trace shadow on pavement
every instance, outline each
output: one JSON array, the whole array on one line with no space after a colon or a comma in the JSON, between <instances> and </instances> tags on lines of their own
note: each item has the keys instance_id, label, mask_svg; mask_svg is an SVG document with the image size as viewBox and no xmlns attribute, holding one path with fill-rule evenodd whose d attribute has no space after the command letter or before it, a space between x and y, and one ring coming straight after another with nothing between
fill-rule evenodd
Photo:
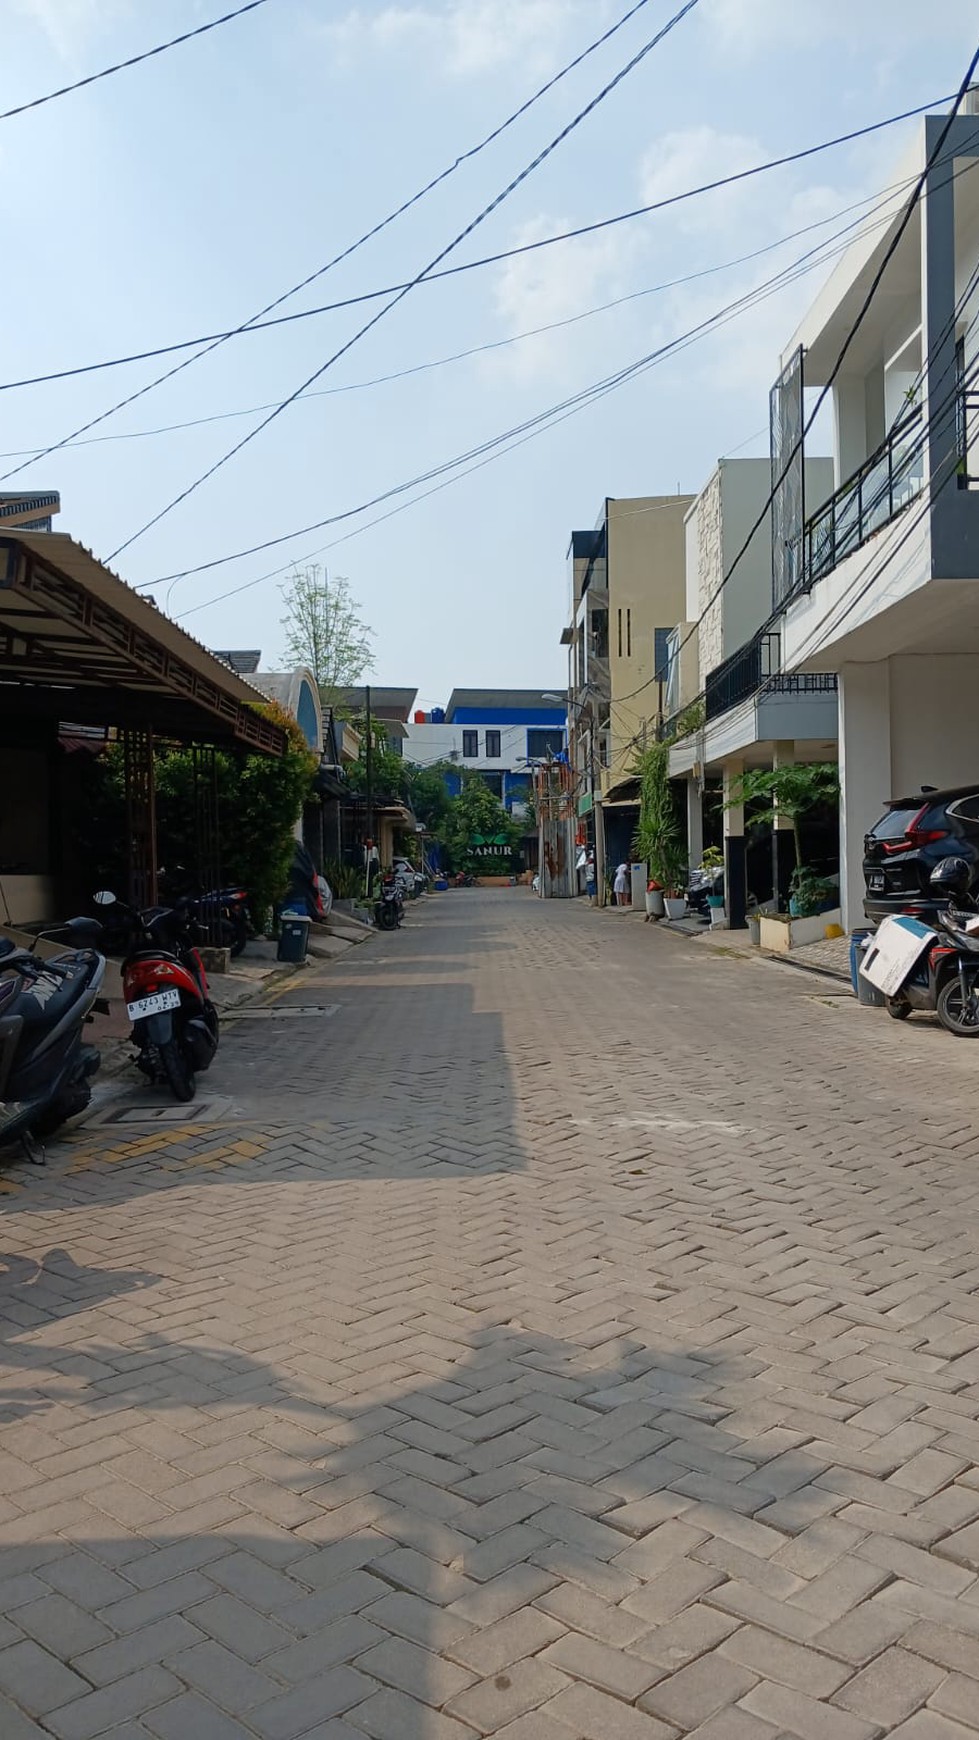
<instances>
[{"instance_id":1,"label":"shadow on pavement","mask_svg":"<svg viewBox=\"0 0 979 1740\"><path fill-rule=\"evenodd\" d=\"M0 1427L0 1469L8 1495L0 1525L0 1733L4 1695L61 1740L107 1733L120 1711L163 1740L215 1734L285 1740L330 1733L333 1717L379 1740L433 1740L439 1710L485 1735L552 1701L559 1719L589 1666L578 1661L583 1634L628 1640L632 1703L681 1663L660 1659L656 1629L693 1600L711 1606L719 1638L736 1626L723 1612L725 1490L743 1519L792 1485L784 1453L774 1482L765 1475L777 1444L725 1432L717 1391L752 1374L752 1362L718 1352L647 1347L598 1323L575 1343L506 1323L447 1333L439 1376L367 1385L352 1345L318 1395L305 1395L257 1356L147 1335L121 1349L86 1341L77 1350L96 1366L115 1367L113 1382L90 1378L70 1414L59 1391L59 1350L22 1343L7 1349L31 1375L32 1418ZM598 1731L564 1714L572 1734Z\"/></svg>"}]
</instances>

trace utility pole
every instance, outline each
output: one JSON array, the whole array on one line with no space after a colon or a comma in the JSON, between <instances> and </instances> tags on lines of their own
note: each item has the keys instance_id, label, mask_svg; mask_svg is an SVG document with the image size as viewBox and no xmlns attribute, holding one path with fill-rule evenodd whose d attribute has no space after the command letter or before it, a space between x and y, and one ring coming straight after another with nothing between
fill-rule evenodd
<instances>
[{"instance_id":1,"label":"utility pole","mask_svg":"<svg viewBox=\"0 0 979 1740\"><path fill-rule=\"evenodd\" d=\"M373 742L371 708L371 689L369 685L365 689L366 741L366 855L365 868L366 892L369 900L371 892L371 854L373 843L373 821L374 801L373 778Z\"/></svg>"}]
</instances>

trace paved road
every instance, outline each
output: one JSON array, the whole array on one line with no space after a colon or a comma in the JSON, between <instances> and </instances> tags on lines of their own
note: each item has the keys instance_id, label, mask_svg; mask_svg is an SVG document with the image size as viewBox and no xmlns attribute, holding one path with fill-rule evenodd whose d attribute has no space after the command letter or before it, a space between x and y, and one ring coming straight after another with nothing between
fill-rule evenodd
<instances>
[{"instance_id":1,"label":"paved road","mask_svg":"<svg viewBox=\"0 0 979 1740\"><path fill-rule=\"evenodd\" d=\"M979 1047L857 1007L831 981L712 953L625 916L463 890L412 910L407 928L287 987L273 1013L231 1026L193 1119L137 1089L53 1153L47 1171L7 1175L0 1260L0 1735L3 1740L364 1740L671 1740L873 1740L965 1740L979 1731Z\"/></svg>"}]
</instances>

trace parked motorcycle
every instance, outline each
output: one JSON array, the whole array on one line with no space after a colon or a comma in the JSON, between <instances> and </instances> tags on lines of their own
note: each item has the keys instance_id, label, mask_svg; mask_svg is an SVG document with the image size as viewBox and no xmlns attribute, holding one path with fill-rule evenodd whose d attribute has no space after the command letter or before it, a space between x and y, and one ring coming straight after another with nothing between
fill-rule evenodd
<instances>
[{"instance_id":1,"label":"parked motorcycle","mask_svg":"<svg viewBox=\"0 0 979 1740\"><path fill-rule=\"evenodd\" d=\"M401 925L404 914L403 897L399 880L393 872L388 872L382 878L379 895L374 907L375 922L381 930L394 930Z\"/></svg>"},{"instance_id":2,"label":"parked motorcycle","mask_svg":"<svg viewBox=\"0 0 979 1740\"><path fill-rule=\"evenodd\" d=\"M944 933L925 948L896 993L885 997L885 1007L892 1018L905 1021L914 1011L937 1012L942 1024L959 1036L979 1036L979 1021L970 1026L966 988L969 970L961 958L979 951L979 941L964 928L976 920L979 909L969 891L972 875L971 866L963 859L949 856L938 864L928 880L932 896L941 903L935 921ZM901 920L884 919L881 928ZM921 936L930 935L926 925Z\"/></svg>"},{"instance_id":3,"label":"parked motorcycle","mask_svg":"<svg viewBox=\"0 0 979 1740\"><path fill-rule=\"evenodd\" d=\"M232 958L237 958L243 951L251 933L248 890L238 884L202 893L194 888L193 879L178 865L171 871L159 871L162 897L175 908L182 906L199 945L213 939L218 946L227 947Z\"/></svg>"},{"instance_id":4,"label":"parked motorcycle","mask_svg":"<svg viewBox=\"0 0 979 1740\"><path fill-rule=\"evenodd\" d=\"M690 872L686 894L687 905L689 913L702 917L706 922L709 918L708 895L724 896L724 868L718 867L699 868Z\"/></svg>"},{"instance_id":5,"label":"parked motorcycle","mask_svg":"<svg viewBox=\"0 0 979 1740\"><path fill-rule=\"evenodd\" d=\"M178 909L158 906L139 911L125 906L111 891L100 891L94 898L99 907L120 907L130 926L130 945L123 963L123 986L128 1015L133 1023L132 1041L137 1047L136 1066L152 1081L165 1080L175 1100L189 1102L196 1092L196 1074L207 1070L217 1048L219 1033L218 1015L209 995L206 975L186 914Z\"/></svg>"},{"instance_id":6,"label":"parked motorcycle","mask_svg":"<svg viewBox=\"0 0 979 1740\"><path fill-rule=\"evenodd\" d=\"M472 873L460 871L454 876L453 885L458 888L470 888L476 886L476 879Z\"/></svg>"},{"instance_id":7,"label":"parked motorcycle","mask_svg":"<svg viewBox=\"0 0 979 1740\"><path fill-rule=\"evenodd\" d=\"M43 934L50 940L65 940L71 945L64 953L46 961L8 941L0 941L0 1144L19 1142L26 1157L36 1164L44 1164L43 1142L64 1123L85 1109L91 1098L91 1080L101 1064L98 1049L82 1044L82 1032L98 999L105 972L105 957L93 946L101 930L96 920L75 918L57 931Z\"/></svg>"}]
</instances>

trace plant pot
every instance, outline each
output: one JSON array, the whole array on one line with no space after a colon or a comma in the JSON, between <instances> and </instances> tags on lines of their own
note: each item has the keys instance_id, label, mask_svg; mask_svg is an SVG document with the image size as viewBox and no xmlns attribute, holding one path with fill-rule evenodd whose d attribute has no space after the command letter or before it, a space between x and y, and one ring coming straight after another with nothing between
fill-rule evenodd
<instances>
[{"instance_id":1,"label":"plant pot","mask_svg":"<svg viewBox=\"0 0 979 1740\"><path fill-rule=\"evenodd\" d=\"M823 940L828 923L839 922L839 913L837 909L831 914L820 914L796 919L790 915L763 916L760 921L760 941L762 947L773 952L784 953L795 948Z\"/></svg>"},{"instance_id":2,"label":"plant pot","mask_svg":"<svg viewBox=\"0 0 979 1740\"><path fill-rule=\"evenodd\" d=\"M647 890L645 897L645 904L647 915L658 919L664 917L665 907L664 896L662 890Z\"/></svg>"},{"instance_id":3,"label":"plant pot","mask_svg":"<svg viewBox=\"0 0 979 1740\"><path fill-rule=\"evenodd\" d=\"M747 923L751 945L757 947L760 945L760 935L761 917L757 914L749 914L747 918Z\"/></svg>"},{"instance_id":4,"label":"plant pot","mask_svg":"<svg viewBox=\"0 0 979 1740\"><path fill-rule=\"evenodd\" d=\"M728 927L728 919L723 904L716 906L712 905L709 907L710 925L710 929L726 930Z\"/></svg>"},{"instance_id":5,"label":"plant pot","mask_svg":"<svg viewBox=\"0 0 979 1740\"><path fill-rule=\"evenodd\" d=\"M674 896L664 895L665 916L670 921L678 921L684 917L687 909L687 904L685 896Z\"/></svg>"}]
</instances>

